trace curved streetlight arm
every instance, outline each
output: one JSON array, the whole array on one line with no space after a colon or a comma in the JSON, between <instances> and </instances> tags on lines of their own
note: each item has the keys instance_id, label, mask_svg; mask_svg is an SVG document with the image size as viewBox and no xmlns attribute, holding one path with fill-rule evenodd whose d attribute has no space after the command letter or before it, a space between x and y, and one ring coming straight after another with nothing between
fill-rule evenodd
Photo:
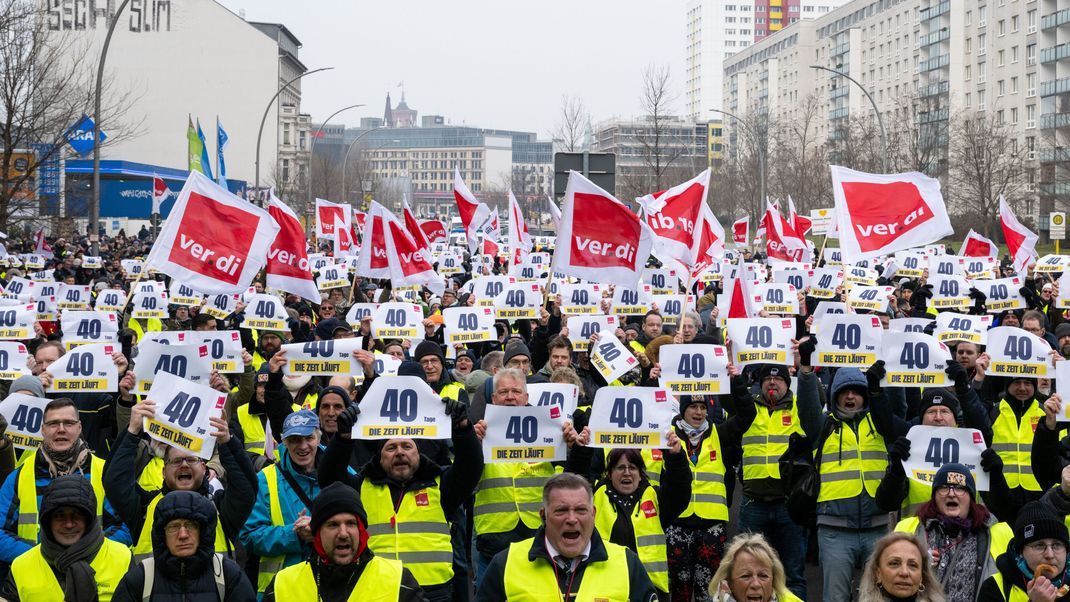
<instances>
[{"instance_id":1,"label":"curved streetlight arm","mask_svg":"<svg viewBox=\"0 0 1070 602\"><path fill-rule=\"evenodd\" d=\"M352 109L365 106L364 104L355 104L338 109L325 120L321 124L312 135L309 147L309 162L307 178L308 189L306 207L306 211L311 210L312 204L312 198L311 181L313 153L315 143L326 125L335 117L342 112Z\"/></svg>"},{"instance_id":2,"label":"curved streetlight arm","mask_svg":"<svg viewBox=\"0 0 1070 602\"><path fill-rule=\"evenodd\" d=\"M94 255L98 254L100 195L100 133L102 82L105 62L114 30L121 14L130 0L123 0L114 14L106 35L102 48L97 70L94 103L93 152L93 182L89 216L89 236L91 244L91 251Z\"/></svg>"},{"instance_id":3,"label":"curved streetlight arm","mask_svg":"<svg viewBox=\"0 0 1070 602\"><path fill-rule=\"evenodd\" d=\"M882 170L887 174L888 149L886 131L883 122L882 117L875 100L869 91L858 81L849 75L840 71L827 67L819 65L811 65L810 68L827 71L843 77L857 86L865 95L869 101L876 116L880 130L882 149Z\"/></svg>"},{"instance_id":4,"label":"curved streetlight arm","mask_svg":"<svg viewBox=\"0 0 1070 602\"><path fill-rule=\"evenodd\" d=\"M766 170L764 146L761 141L756 130L749 125L746 121L734 114L727 111L716 109L710 109L711 112L722 114L733 119L753 138L758 151L759 181L759 204L764 203L766 199L766 183L765 176Z\"/></svg>"},{"instance_id":5,"label":"curved streetlight arm","mask_svg":"<svg viewBox=\"0 0 1070 602\"><path fill-rule=\"evenodd\" d=\"M348 163L350 153L355 146L357 142L361 140L366 135L384 128L378 127L363 132L356 137L350 144L344 157L342 171L342 190L343 200L348 199L348 192L346 186L346 179Z\"/></svg>"},{"instance_id":6,"label":"curved streetlight arm","mask_svg":"<svg viewBox=\"0 0 1070 602\"><path fill-rule=\"evenodd\" d=\"M259 190L260 162L260 153L263 129L270 110L281 93L285 90L294 82L304 77L315 73L333 69L333 67L325 67L305 72L288 81L279 88L269 101L263 115L258 133L256 149L255 172L255 189Z\"/></svg>"}]
</instances>

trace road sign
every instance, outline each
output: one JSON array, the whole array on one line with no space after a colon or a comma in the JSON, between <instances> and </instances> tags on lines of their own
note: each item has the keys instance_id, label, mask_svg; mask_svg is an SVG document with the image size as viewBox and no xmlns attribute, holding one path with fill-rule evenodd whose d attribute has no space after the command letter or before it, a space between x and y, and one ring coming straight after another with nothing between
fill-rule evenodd
<instances>
[{"instance_id":1,"label":"road sign","mask_svg":"<svg viewBox=\"0 0 1070 602\"><path fill-rule=\"evenodd\" d=\"M1066 235L1066 212L1051 212L1049 218L1049 235L1051 240L1064 240Z\"/></svg>"},{"instance_id":2,"label":"road sign","mask_svg":"<svg viewBox=\"0 0 1070 602\"><path fill-rule=\"evenodd\" d=\"M571 153L559 152L554 154L554 186L555 196L559 198L563 197L567 186L569 171L576 171L582 174L598 186L615 195L615 153L585 153L581 152Z\"/></svg>"},{"instance_id":3,"label":"road sign","mask_svg":"<svg viewBox=\"0 0 1070 602\"><path fill-rule=\"evenodd\" d=\"M832 220L834 209L830 208L824 208L822 209L814 209L810 211L810 218L812 221L812 229L811 234L815 236L825 235L827 232Z\"/></svg>"}]
</instances>

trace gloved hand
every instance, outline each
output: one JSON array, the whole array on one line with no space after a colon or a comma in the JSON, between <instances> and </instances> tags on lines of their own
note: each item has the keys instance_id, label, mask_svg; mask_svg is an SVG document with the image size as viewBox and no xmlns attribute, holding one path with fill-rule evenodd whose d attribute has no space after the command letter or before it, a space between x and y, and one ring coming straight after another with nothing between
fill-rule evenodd
<instances>
[{"instance_id":1,"label":"gloved hand","mask_svg":"<svg viewBox=\"0 0 1070 602\"><path fill-rule=\"evenodd\" d=\"M453 428L460 428L461 423L468 419L468 405L456 399L444 399L445 411L451 418Z\"/></svg>"},{"instance_id":2,"label":"gloved hand","mask_svg":"<svg viewBox=\"0 0 1070 602\"><path fill-rule=\"evenodd\" d=\"M1029 309L1034 309L1041 305L1038 293L1033 287L1027 285L1020 288L1019 291L1025 300Z\"/></svg>"},{"instance_id":3,"label":"gloved hand","mask_svg":"<svg viewBox=\"0 0 1070 602\"><path fill-rule=\"evenodd\" d=\"M915 290L911 297L911 303L916 310L923 310L927 308L928 300L932 298L933 294L933 285L927 284Z\"/></svg>"},{"instance_id":4,"label":"gloved hand","mask_svg":"<svg viewBox=\"0 0 1070 602\"><path fill-rule=\"evenodd\" d=\"M799 344L798 352L800 365L805 366L811 366L811 357L816 348L817 341L816 336L810 336L808 339Z\"/></svg>"},{"instance_id":5,"label":"gloved hand","mask_svg":"<svg viewBox=\"0 0 1070 602\"><path fill-rule=\"evenodd\" d=\"M1004 463L1002 459L995 450L991 448L986 448L981 454L981 459L980 464L982 469L990 474L1001 472L1004 466Z\"/></svg>"},{"instance_id":6,"label":"gloved hand","mask_svg":"<svg viewBox=\"0 0 1070 602\"><path fill-rule=\"evenodd\" d=\"M955 360L948 360L945 372L950 380L954 383L955 392L960 398L960 404L962 401L961 397L967 393L969 386L969 376L965 367Z\"/></svg>"},{"instance_id":7,"label":"gloved hand","mask_svg":"<svg viewBox=\"0 0 1070 602\"><path fill-rule=\"evenodd\" d=\"M884 360L878 360L866 370L865 374L870 390L880 390L880 383L886 374L885 364Z\"/></svg>"},{"instance_id":8,"label":"gloved hand","mask_svg":"<svg viewBox=\"0 0 1070 602\"><path fill-rule=\"evenodd\" d=\"M358 403L353 403L340 414L337 419L338 434L344 439L349 439L351 436L352 429L360 413L360 409Z\"/></svg>"},{"instance_id":9,"label":"gloved hand","mask_svg":"<svg viewBox=\"0 0 1070 602\"><path fill-rule=\"evenodd\" d=\"M907 461L910 456L910 452L911 444L909 439L905 436L901 436L894 441L889 450L889 462L897 464L901 466L901 463Z\"/></svg>"}]
</instances>

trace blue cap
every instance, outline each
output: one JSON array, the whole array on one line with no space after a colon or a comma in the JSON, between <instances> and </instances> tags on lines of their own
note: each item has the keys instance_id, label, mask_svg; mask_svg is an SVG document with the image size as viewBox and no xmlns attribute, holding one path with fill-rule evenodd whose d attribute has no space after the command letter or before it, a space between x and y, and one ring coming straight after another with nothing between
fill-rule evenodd
<instances>
[{"instance_id":1,"label":"blue cap","mask_svg":"<svg viewBox=\"0 0 1070 602\"><path fill-rule=\"evenodd\" d=\"M319 421L316 413L307 409L302 409L287 416L283 424L283 429L282 438L285 439L292 436L300 436L304 437L310 435L319 428Z\"/></svg>"}]
</instances>

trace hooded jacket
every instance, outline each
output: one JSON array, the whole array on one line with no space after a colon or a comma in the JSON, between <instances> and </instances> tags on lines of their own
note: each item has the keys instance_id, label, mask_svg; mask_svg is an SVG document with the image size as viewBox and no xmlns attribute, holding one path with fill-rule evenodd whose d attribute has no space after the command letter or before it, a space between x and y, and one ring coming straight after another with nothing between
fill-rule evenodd
<instances>
[{"instance_id":1,"label":"hooded jacket","mask_svg":"<svg viewBox=\"0 0 1070 602\"><path fill-rule=\"evenodd\" d=\"M187 490L168 493L157 506L153 523L152 535L155 574L150 598L155 602L214 602L218 600L218 590L213 571L216 513L215 506L202 495ZM165 527L173 519L186 519L198 523L200 527L198 548L192 556L183 558L175 557L167 548ZM255 591L238 564L224 556L222 560L222 570L225 583L224 598L227 602L252 602L256 600ZM113 598L114 602L141 601L144 587L145 564L137 564L121 581Z\"/></svg>"},{"instance_id":2,"label":"hooded jacket","mask_svg":"<svg viewBox=\"0 0 1070 602\"><path fill-rule=\"evenodd\" d=\"M836 373L829 391L827 404L831 408L824 412L819 399L817 377L813 371L801 372L799 378L798 411L805 433L819 433L812 445L819 459L827 437L842 437L843 429L851 429L857 435L862 421L869 421L875 432L869 410L874 403L885 402L879 391L870 391L866 378L859 369L841 368ZM879 508L875 500L863 487L862 491L852 498L817 503L817 525L853 529L867 529L889 525L889 514ZM837 394L847 387L862 389L863 406L854 416L846 417L841 414L836 405Z\"/></svg>"},{"instance_id":3,"label":"hooded jacket","mask_svg":"<svg viewBox=\"0 0 1070 602\"><path fill-rule=\"evenodd\" d=\"M290 566L303 560L311 550L311 546L300 539L292 528L301 510L307 514L310 510L282 474L276 474L280 507L285 525L280 526L272 525L269 492L265 472L257 474L258 486L256 501L248 520L241 529L241 543L252 553L262 557L285 556L284 566ZM296 469L286 447L279 449L280 459L274 466L276 471L283 471L295 481L308 499L312 500L318 495L320 490L315 470L309 475ZM322 447L316 454L316 466L322 464L323 452Z\"/></svg>"}]
</instances>

